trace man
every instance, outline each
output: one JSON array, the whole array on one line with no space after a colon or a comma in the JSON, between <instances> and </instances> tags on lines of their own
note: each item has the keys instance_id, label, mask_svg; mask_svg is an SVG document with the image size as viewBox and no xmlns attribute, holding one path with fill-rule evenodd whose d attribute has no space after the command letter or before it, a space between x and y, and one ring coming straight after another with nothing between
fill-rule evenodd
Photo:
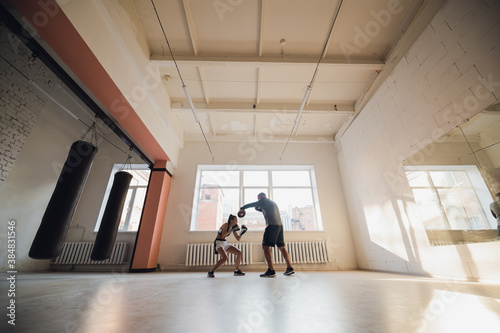
<instances>
[{"instance_id":1,"label":"man","mask_svg":"<svg viewBox=\"0 0 500 333\"><path fill-rule=\"evenodd\" d=\"M497 239L500 239L500 192L497 192L495 196L497 197L496 201L492 202L490 205L490 210L493 216L496 218L497 222Z\"/></svg>"},{"instance_id":2,"label":"man","mask_svg":"<svg viewBox=\"0 0 500 333\"><path fill-rule=\"evenodd\" d=\"M267 198L265 193L259 193L257 197L258 201L241 206L239 214L240 216L240 211L244 216L244 210L251 207L255 207L255 209L263 213L266 223L266 227L263 238L262 246L268 267L268 269L265 273L260 275L260 277L275 277L276 273L273 266L271 250L270 247L277 245L287 264L287 268L284 274L288 276L295 273L291 264L289 255L285 247L283 232L283 226L281 220L279 209L275 202Z\"/></svg>"}]
</instances>

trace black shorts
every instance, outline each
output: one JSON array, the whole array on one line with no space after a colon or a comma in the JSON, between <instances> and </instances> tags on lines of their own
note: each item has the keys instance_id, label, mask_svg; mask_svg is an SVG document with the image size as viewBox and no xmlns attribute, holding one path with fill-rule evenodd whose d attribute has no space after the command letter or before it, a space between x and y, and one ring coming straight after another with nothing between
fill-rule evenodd
<instances>
[{"instance_id":1,"label":"black shorts","mask_svg":"<svg viewBox=\"0 0 500 333\"><path fill-rule=\"evenodd\" d=\"M279 248L285 246L283 232L283 226L281 225L271 225L267 226L264 233L262 245L274 247L276 244Z\"/></svg>"}]
</instances>

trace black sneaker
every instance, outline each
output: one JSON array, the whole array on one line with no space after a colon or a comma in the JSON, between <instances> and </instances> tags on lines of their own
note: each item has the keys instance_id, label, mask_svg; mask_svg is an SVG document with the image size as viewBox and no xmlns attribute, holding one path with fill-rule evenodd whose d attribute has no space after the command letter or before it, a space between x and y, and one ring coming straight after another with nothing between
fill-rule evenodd
<instances>
[{"instance_id":1,"label":"black sneaker","mask_svg":"<svg viewBox=\"0 0 500 333\"><path fill-rule=\"evenodd\" d=\"M212 278L214 278L215 277L214 272L215 271L210 270L207 275L207 277Z\"/></svg>"},{"instance_id":2,"label":"black sneaker","mask_svg":"<svg viewBox=\"0 0 500 333\"><path fill-rule=\"evenodd\" d=\"M247 274L243 273L240 269L234 271L234 276L244 276Z\"/></svg>"},{"instance_id":3,"label":"black sneaker","mask_svg":"<svg viewBox=\"0 0 500 333\"><path fill-rule=\"evenodd\" d=\"M285 272L283 274L287 276L289 276L295 273L293 267L289 267L291 268L287 268Z\"/></svg>"},{"instance_id":4,"label":"black sneaker","mask_svg":"<svg viewBox=\"0 0 500 333\"><path fill-rule=\"evenodd\" d=\"M273 270L268 269L265 273L261 274L260 277L275 277L276 275L275 271Z\"/></svg>"}]
</instances>

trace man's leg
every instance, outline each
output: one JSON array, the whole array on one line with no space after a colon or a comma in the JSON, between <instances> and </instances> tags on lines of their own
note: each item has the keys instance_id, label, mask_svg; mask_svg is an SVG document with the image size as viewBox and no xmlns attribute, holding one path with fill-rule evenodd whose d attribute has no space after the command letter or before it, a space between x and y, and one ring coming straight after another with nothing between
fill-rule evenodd
<instances>
[{"instance_id":1,"label":"man's leg","mask_svg":"<svg viewBox=\"0 0 500 333\"><path fill-rule=\"evenodd\" d=\"M287 266L287 268L292 268L289 254L285 246L281 246L283 247L279 247L279 249L286 262Z\"/></svg>"},{"instance_id":2,"label":"man's leg","mask_svg":"<svg viewBox=\"0 0 500 333\"><path fill-rule=\"evenodd\" d=\"M291 262L289 254L286 248L285 248L283 227L281 225L277 238L277 245L282 255L285 260L287 265L287 269L284 273L284 275L288 276L294 274L294 271L292 265L291 267Z\"/></svg>"},{"instance_id":3,"label":"man's leg","mask_svg":"<svg viewBox=\"0 0 500 333\"><path fill-rule=\"evenodd\" d=\"M268 267L269 270L274 270L273 265L271 250L269 246L263 245L262 246L264 254Z\"/></svg>"}]
</instances>

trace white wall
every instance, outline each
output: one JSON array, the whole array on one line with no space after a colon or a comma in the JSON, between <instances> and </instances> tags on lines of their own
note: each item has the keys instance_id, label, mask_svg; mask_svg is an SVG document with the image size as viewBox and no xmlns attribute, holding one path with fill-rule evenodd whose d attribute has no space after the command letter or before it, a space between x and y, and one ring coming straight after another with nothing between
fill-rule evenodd
<instances>
[{"instance_id":1,"label":"white wall","mask_svg":"<svg viewBox=\"0 0 500 333\"><path fill-rule=\"evenodd\" d=\"M0 253L5 253L6 249L7 221L16 220L16 270L23 271L49 270L51 260L34 260L28 257L29 250L57 181L59 175L72 143L80 138L86 130L86 126L73 118L51 101L48 101L42 111L11 171L0 190L0 219L5 227L0 230L0 238L5 247ZM94 241L97 234L93 232L110 173L114 163L123 163L126 159L126 155L104 140L98 139L98 151L96 155L83 192L66 238L67 241ZM58 101L67 106L79 117L88 124L92 124L92 117L79 108L59 90L55 88L50 92ZM128 151L128 147L113 133L100 122L98 128L99 133L105 135L107 139L124 151ZM134 245L136 233L119 233L116 240L130 242L129 258ZM0 256L0 271L6 271L6 256ZM134 153L132 163L143 163ZM90 141L90 135L85 139Z\"/></svg>"},{"instance_id":2,"label":"white wall","mask_svg":"<svg viewBox=\"0 0 500 333\"><path fill-rule=\"evenodd\" d=\"M291 142L288 147L282 161L278 160L285 144L257 143L228 143L210 142L215 158L211 157L205 142L187 142L179 157L179 165L173 172L172 186L167 207L165 223L163 231L159 260L161 267L165 269L184 269L187 244L192 243L211 242L215 239L216 231L207 232L195 231L189 232L197 167L201 164L232 165L286 165L305 164L314 165L317 182L319 201L324 231L312 232L289 231L285 233L285 241L328 240L330 255L336 261L329 264L305 265L295 265L294 268L299 269L337 270L342 264L345 269L356 269L357 267L338 166L335 155L335 149L332 143L299 144ZM262 243L263 231L249 231L243 237L242 242ZM264 262L261 246L253 246L254 260ZM257 264L252 268L259 268L264 265ZM235 239L231 236L228 240Z\"/></svg>"},{"instance_id":3,"label":"white wall","mask_svg":"<svg viewBox=\"0 0 500 333\"><path fill-rule=\"evenodd\" d=\"M484 108L497 101L500 96L500 38L500 3L496 1L447 1L392 73L341 138L337 138L338 154L359 266L363 269L387 270L397 272L491 279L500 279L500 242L496 242L451 246L430 247L424 229L415 212L414 199L403 170L402 160L408 157Z\"/></svg>"},{"instance_id":4,"label":"white wall","mask_svg":"<svg viewBox=\"0 0 500 333\"><path fill-rule=\"evenodd\" d=\"M176 164L179 150L182 145L182 129L177 118L170 108L170 97L166 94L161 78L153 64L149 60L149 51L145 50L146 38L141 28L131 0L106 1L71 0L57 3L61 8L111 78L117 86L159 144L167 154L172 163Z\"/></svg>"}]
</instances>

